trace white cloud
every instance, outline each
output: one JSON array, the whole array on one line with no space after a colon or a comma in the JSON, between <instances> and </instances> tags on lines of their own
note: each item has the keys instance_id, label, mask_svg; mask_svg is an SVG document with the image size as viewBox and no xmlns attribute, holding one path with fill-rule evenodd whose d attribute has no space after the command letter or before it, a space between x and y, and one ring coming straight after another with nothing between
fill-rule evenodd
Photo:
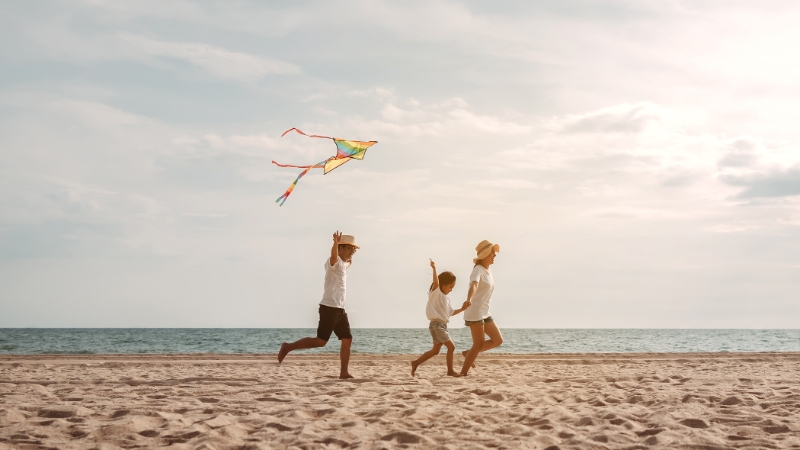
<instances>
[{"instance_id":1,"label":"white cloud","mask_svg":"<svg viewBox=\"0 0 800 450\"><path fill-rule=\"evenodd\" d=\"M582 114L568 115L552 120L548 125L558 131L570 133L637 133L645 130L648 125L663 118L662 108L650 102L641 102L636 104L625 104L617 105Z\"/></svg>"},{"instance_id":2,"label":"white cloud","mask_svg":"<svg viewBox=\"0 0 800 450\"><path fill-rule=\"evenodd\" d=\"M127 33L122 33L119 38L133 47L149 55L183 60L206 70L211 74L217 77L245 82L254 82L268 75L297 75L302 73L301 69L295 65L281 61L228 50L223 48L206 44L189 42L174 42L152 39L144 36Z\"/></svg>"}]
</instances>

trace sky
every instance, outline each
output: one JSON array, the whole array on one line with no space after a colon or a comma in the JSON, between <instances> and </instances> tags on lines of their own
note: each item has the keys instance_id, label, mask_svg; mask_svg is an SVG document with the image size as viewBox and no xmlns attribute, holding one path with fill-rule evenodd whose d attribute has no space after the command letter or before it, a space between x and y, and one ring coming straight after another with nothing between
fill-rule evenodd
<instances>
[{"instance_id":1,"label":"sky","mask_svg":"<svg viewBox=\"0 0 800 450\"><path fill-rule=\"evenodd\" d=\"M794 1L502 1L488 2L422 1L194 2L77 0L2 2L0 12L0 327L315 327L332 233L353 234L361 247L348 271L347 310L354 328L426 327L425 306L430 279L429 257L459 278L450 299L457 308L464 300L475 247L484 238L502 246L495 263L492 314L501 328L796 328L800 314L800 118L800 4ZM282 208L274 203L299 173L270 163L311 164L334 154L331 141L280 134L291 127L322 135L377 142L362 161L354 161L325 176L316 170L305 176Z\"/></svg>"}]
</instances>

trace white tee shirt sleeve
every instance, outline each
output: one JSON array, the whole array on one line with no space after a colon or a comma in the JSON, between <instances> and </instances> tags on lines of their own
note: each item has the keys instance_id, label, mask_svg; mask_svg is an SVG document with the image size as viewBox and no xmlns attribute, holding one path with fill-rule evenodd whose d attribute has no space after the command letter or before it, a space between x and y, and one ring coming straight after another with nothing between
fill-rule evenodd
<instances>
[{"instance_id":1,"label":"white tee shirt sleeve","mask_svg":"<svg viewBox=\"0 0 800 450\"><path fill-rule=\"evenodd\" d=\"M325 260L325 272L324 293L320 305L343 309L345 308L346 290L346 275L347 265L340 257L334 265L330 265L330 257Z\"/></svg>"},{"instance_id":2,"label":"white tee shirt sleeve","mask_svg":"<svg viewBox=\"0 0 800 450\"><path fill-rule=\"evenodd\" d=\"M447 324L454 311L450 303L449 297L443 293L439 288L437 288L429 292L427 305L426 309L426 313L428 320L435 320Z\"/></svg>"},{"instance_id":3,"label":"white tee shirt sleeve","mask_svg":"<svg viewBox=\"0 0 800 450\"><path fill-rule=\"evenodd\" d=\"M490 270L486 269L480 265L476 265L470 275L470 284L476 280L478 283L478 287L472 298L472 305L464 312L464 321L476 321L484 319L490 316L490 306L492 294L494 287L494 281Z\"/></svg>"}]
</instances>

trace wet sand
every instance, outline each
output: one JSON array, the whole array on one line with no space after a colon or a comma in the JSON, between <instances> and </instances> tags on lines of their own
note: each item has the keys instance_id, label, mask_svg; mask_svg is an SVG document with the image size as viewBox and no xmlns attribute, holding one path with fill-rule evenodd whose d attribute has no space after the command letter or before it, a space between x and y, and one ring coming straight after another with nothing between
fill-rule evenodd
<instances>
[{"instance_id":1,"label":"wet sand","mask_svg":"<svg viewBox=\"0 0 800 450\"><path fill-rule=\"evenodd\" d=\"M800 448L800 353L748 353L528 355L483 354L468 378L447 378L443 354L423 364L411 378L409 361L418 355L354 355L351 362L352 380L339 381L337 354L309 355L292 352L280 366L273 355L77 355L0 356L0 448L170 448L183 449L443 448L456 449L509 448L614 449L655 448L714 449L731 448Z\"/></svg>"}]
</instances>

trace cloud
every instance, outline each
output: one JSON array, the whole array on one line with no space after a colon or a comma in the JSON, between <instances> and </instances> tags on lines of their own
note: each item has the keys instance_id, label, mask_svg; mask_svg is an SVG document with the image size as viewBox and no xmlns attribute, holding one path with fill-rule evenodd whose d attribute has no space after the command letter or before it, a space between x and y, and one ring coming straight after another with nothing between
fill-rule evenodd
<instances>
[{"instance_id":1,"label":"cloud","mask_svg":"<svg viewBox=\"0 0 800 450\"><path fill-rule=\"evenodd\" d=\"M220 78L246 82L254 82L268 75L297 75L302 73L301 69L295 65L281 61L228 50L223 48L206 44L189 42L175 42L153 39L140 35L125 33L120 33L119 38L136 49L152 56L183 60L206 70L211 74Z\"/></svg>"},{"instance_id":2,"label":"cloud","mask_svg":"<svg viewBox=\"0 0 800 450\"><path fill-rule=\"evenodd\" d=\"M663 118L663 108L651 102L641 102L634 104L621 104L586 113L559 117L550 121L548 125L554 129L566 133L637 133L642 131L650 124Z\"/></svg>"},{"instance_id":3,"label":"cloud","mask_svg":"<svg viewBox=\"0 0 800 450\"><path fill-rule=\"evenodd\" d=\"M767 198L774 197L786 197L800 195L800 168L796 168L790 170L780 171L743 177L727 176L722 177L723 181L733 186L740 186L746 188L735 197L741 199Z\"/></svg>"}]
</instances>

